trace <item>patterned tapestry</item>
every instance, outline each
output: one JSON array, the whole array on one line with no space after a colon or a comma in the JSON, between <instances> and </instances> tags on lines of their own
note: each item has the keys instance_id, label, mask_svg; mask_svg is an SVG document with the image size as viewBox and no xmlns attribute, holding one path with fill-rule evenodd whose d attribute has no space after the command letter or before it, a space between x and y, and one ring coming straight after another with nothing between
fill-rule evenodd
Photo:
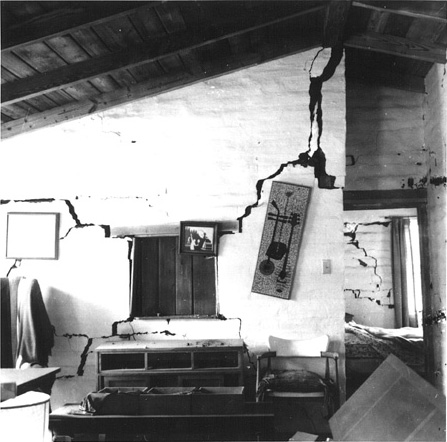
<instances>
[{"instance_id":1,"label":"patterned tapestry","mask_svg":"<svg viewBox=\"0 0 447 442\"><path fill-rule=\"evenodd\" d=\"M304 225L306 213L311 191L310 187L275 181L272 185L264 225L252 289L252 292L286 299L290 299L290 293L293 281Z\"/></svg>"}]
</instances>

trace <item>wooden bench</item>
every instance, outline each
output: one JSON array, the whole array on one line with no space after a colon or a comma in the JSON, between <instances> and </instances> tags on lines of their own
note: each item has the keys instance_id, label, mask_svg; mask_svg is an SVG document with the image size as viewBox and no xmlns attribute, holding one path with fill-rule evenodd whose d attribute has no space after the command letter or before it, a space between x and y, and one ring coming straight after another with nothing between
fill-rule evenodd
<instances>
[{"instance_id":1,"label":"wooden bench","mask_svg":"<svg viewBox=\"0 0 447 442\"><path fill-rule=\"evenodd\" d=\"M245 403L244 412L236 414L169 415L134 415L130 416L118 415L98 415L84 414L79 411L79 404L67 404L57 409L50 414L49 425L54 437L54 441L65 441L76 440L76 435L90 435L98 440L104 440L107 434L113 435L113 440L129 441L131 436L144 434L146 440L150 441L225 440L274 440L274 416L271 404L267 403Z\"/></svg>"}]
</instances>

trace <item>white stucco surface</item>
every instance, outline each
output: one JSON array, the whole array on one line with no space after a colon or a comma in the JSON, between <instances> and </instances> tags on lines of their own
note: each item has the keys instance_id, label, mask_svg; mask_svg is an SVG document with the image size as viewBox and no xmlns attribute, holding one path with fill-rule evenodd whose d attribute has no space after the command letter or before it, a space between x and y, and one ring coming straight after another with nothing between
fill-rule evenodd
<instances>
[{"instance_id":1,"label":"white stucco surface","mask_svg":"<svg viewBox=\"0 0 447 442\"><path fill-rule=\"evenodd\" d=\"M128 238L105 238L99 223L129 232L164 225L175 225L183 219L230 221L236 222L247 206L256 202L256 182L276 172L280 164L297 159L299 153L306 151L310 128L309 109L309 67L318 50L314 50L251 68L152 98L142 100L81 119L6 140L1 147L0 198L11 201L0 206L0 227L4 233L7 211L51 211L61 213L60 255L58 261L24 261L10 275L37 278L42 288L45 302L57 336L50 364L61 367L60 379L55 382L52 402L54 408L65 402L76 402L96 388L94 348L112 335L112 323L128 319L129 285ZM342 61L332 79L323 84L323 130L321 146L326 155L327 173L336 177L335 190L318 189L313 168L288 167L274 179L312 187L312 193L290 301L252 293L251 288L265 215L271 180L265 181L259 206L242 222L242 231L221 237L218 262L218 309L228 320L142 320L118 324L118 333L144 333L136 339L170 339L162 332L167 330L177 338L244 338L251 356L265 344L269 334L292 334L302 339L327 333L343 355L344 314L343 277L343 221L342 189L345 173L345 92L344 65ZM329 54L325 50L318 55L313 75L327 63ZM93 338L82 374L78 372L82 352L86 349L88 338ZM70 229L76 225L65 200L72 204L80 223L94 226ZM332 260L332 274L322 275L322 259ZM0 256L0 272L5 275L13 263ZM53 198L51 202L28 202L40 198ZM247 376L253 375L253 367L248 363Z\"/></svg>"}]
</instances>

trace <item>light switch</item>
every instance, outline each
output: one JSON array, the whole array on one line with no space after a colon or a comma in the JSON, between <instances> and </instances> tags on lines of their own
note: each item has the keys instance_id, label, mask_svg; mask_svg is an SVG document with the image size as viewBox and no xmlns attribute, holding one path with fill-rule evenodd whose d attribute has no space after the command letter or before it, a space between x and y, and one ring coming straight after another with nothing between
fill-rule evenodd
<instances>
[{"instance_id":1,"label":"light switch","mask_svg":"<svg viewBox=\"0 0 447 442\"><path fill-rule=\"evenodd\" d=\"M331 260L329 259L323 259L322 264L323 262L323 274L331 274Z\"/></svg>"}]
</instances>

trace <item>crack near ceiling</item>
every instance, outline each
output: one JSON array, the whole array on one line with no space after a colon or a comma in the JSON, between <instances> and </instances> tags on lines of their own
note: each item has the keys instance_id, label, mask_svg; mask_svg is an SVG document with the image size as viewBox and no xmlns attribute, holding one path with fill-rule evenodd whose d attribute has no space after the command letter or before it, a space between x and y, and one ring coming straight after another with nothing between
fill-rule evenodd
<instances>
[{"instance_id":1,"label":"crack near ceiling","mask_svg":"<svg viewBox=\"0 0 447 442\"><path fill-rule=\"evenodd\" d=\"M66 199L62 199L58 200L53 198L39 198L35 199L29 199L7 200L0 200L0 205L7 204L12 202L19 203L25 202L26 203L45 203L52 202L61 201L65 202L68 208L69 213L74 221L76 226L70 228L64 236L60 237L61 240L66 238L72 229L88 227L99 227L103 229L106 238L109 238L111 235L111 230L110 225L100 224L86 223L82 223L79 218L76 212L73 204L70 200Z\"/></svg>"},{"instance_id":2,"label":"crack near ceiling","mask_svg":"<svg viewBox=\"0 0 447 442\"><path fill-rule=\"evenodd\" d=\"M242 233L242 220L251 214L252 209L258 206L261 198L262 190L265 181L270 180L281 174L286 167L299 165L305 168L309 166L314 168L314 175L318 182L318 187L324 189L336 189L335 185L335 176L328 175L326 171L326 157L320 145L320 141L323 129L322 108L322 84L332 77L343 56L343 46L339 44L332 48L331 55L329 60L321 75L317 77L312 77L311 74L314 62L322 50L318 51L313 60L309 72L310 85L309 90L310 101L309 105L310 117L310 134L308 140L308 150L299 154L298 159L289 161L281 164L275 172L266 178L258 180L256 184L257 199L256 202L246 207L243 215L237 218L239 225L239 233ZM311 142L313 135L312 129L315 119L318 126L317 148L312 156L309 155Z\"/></svg>"}]
</instances>

